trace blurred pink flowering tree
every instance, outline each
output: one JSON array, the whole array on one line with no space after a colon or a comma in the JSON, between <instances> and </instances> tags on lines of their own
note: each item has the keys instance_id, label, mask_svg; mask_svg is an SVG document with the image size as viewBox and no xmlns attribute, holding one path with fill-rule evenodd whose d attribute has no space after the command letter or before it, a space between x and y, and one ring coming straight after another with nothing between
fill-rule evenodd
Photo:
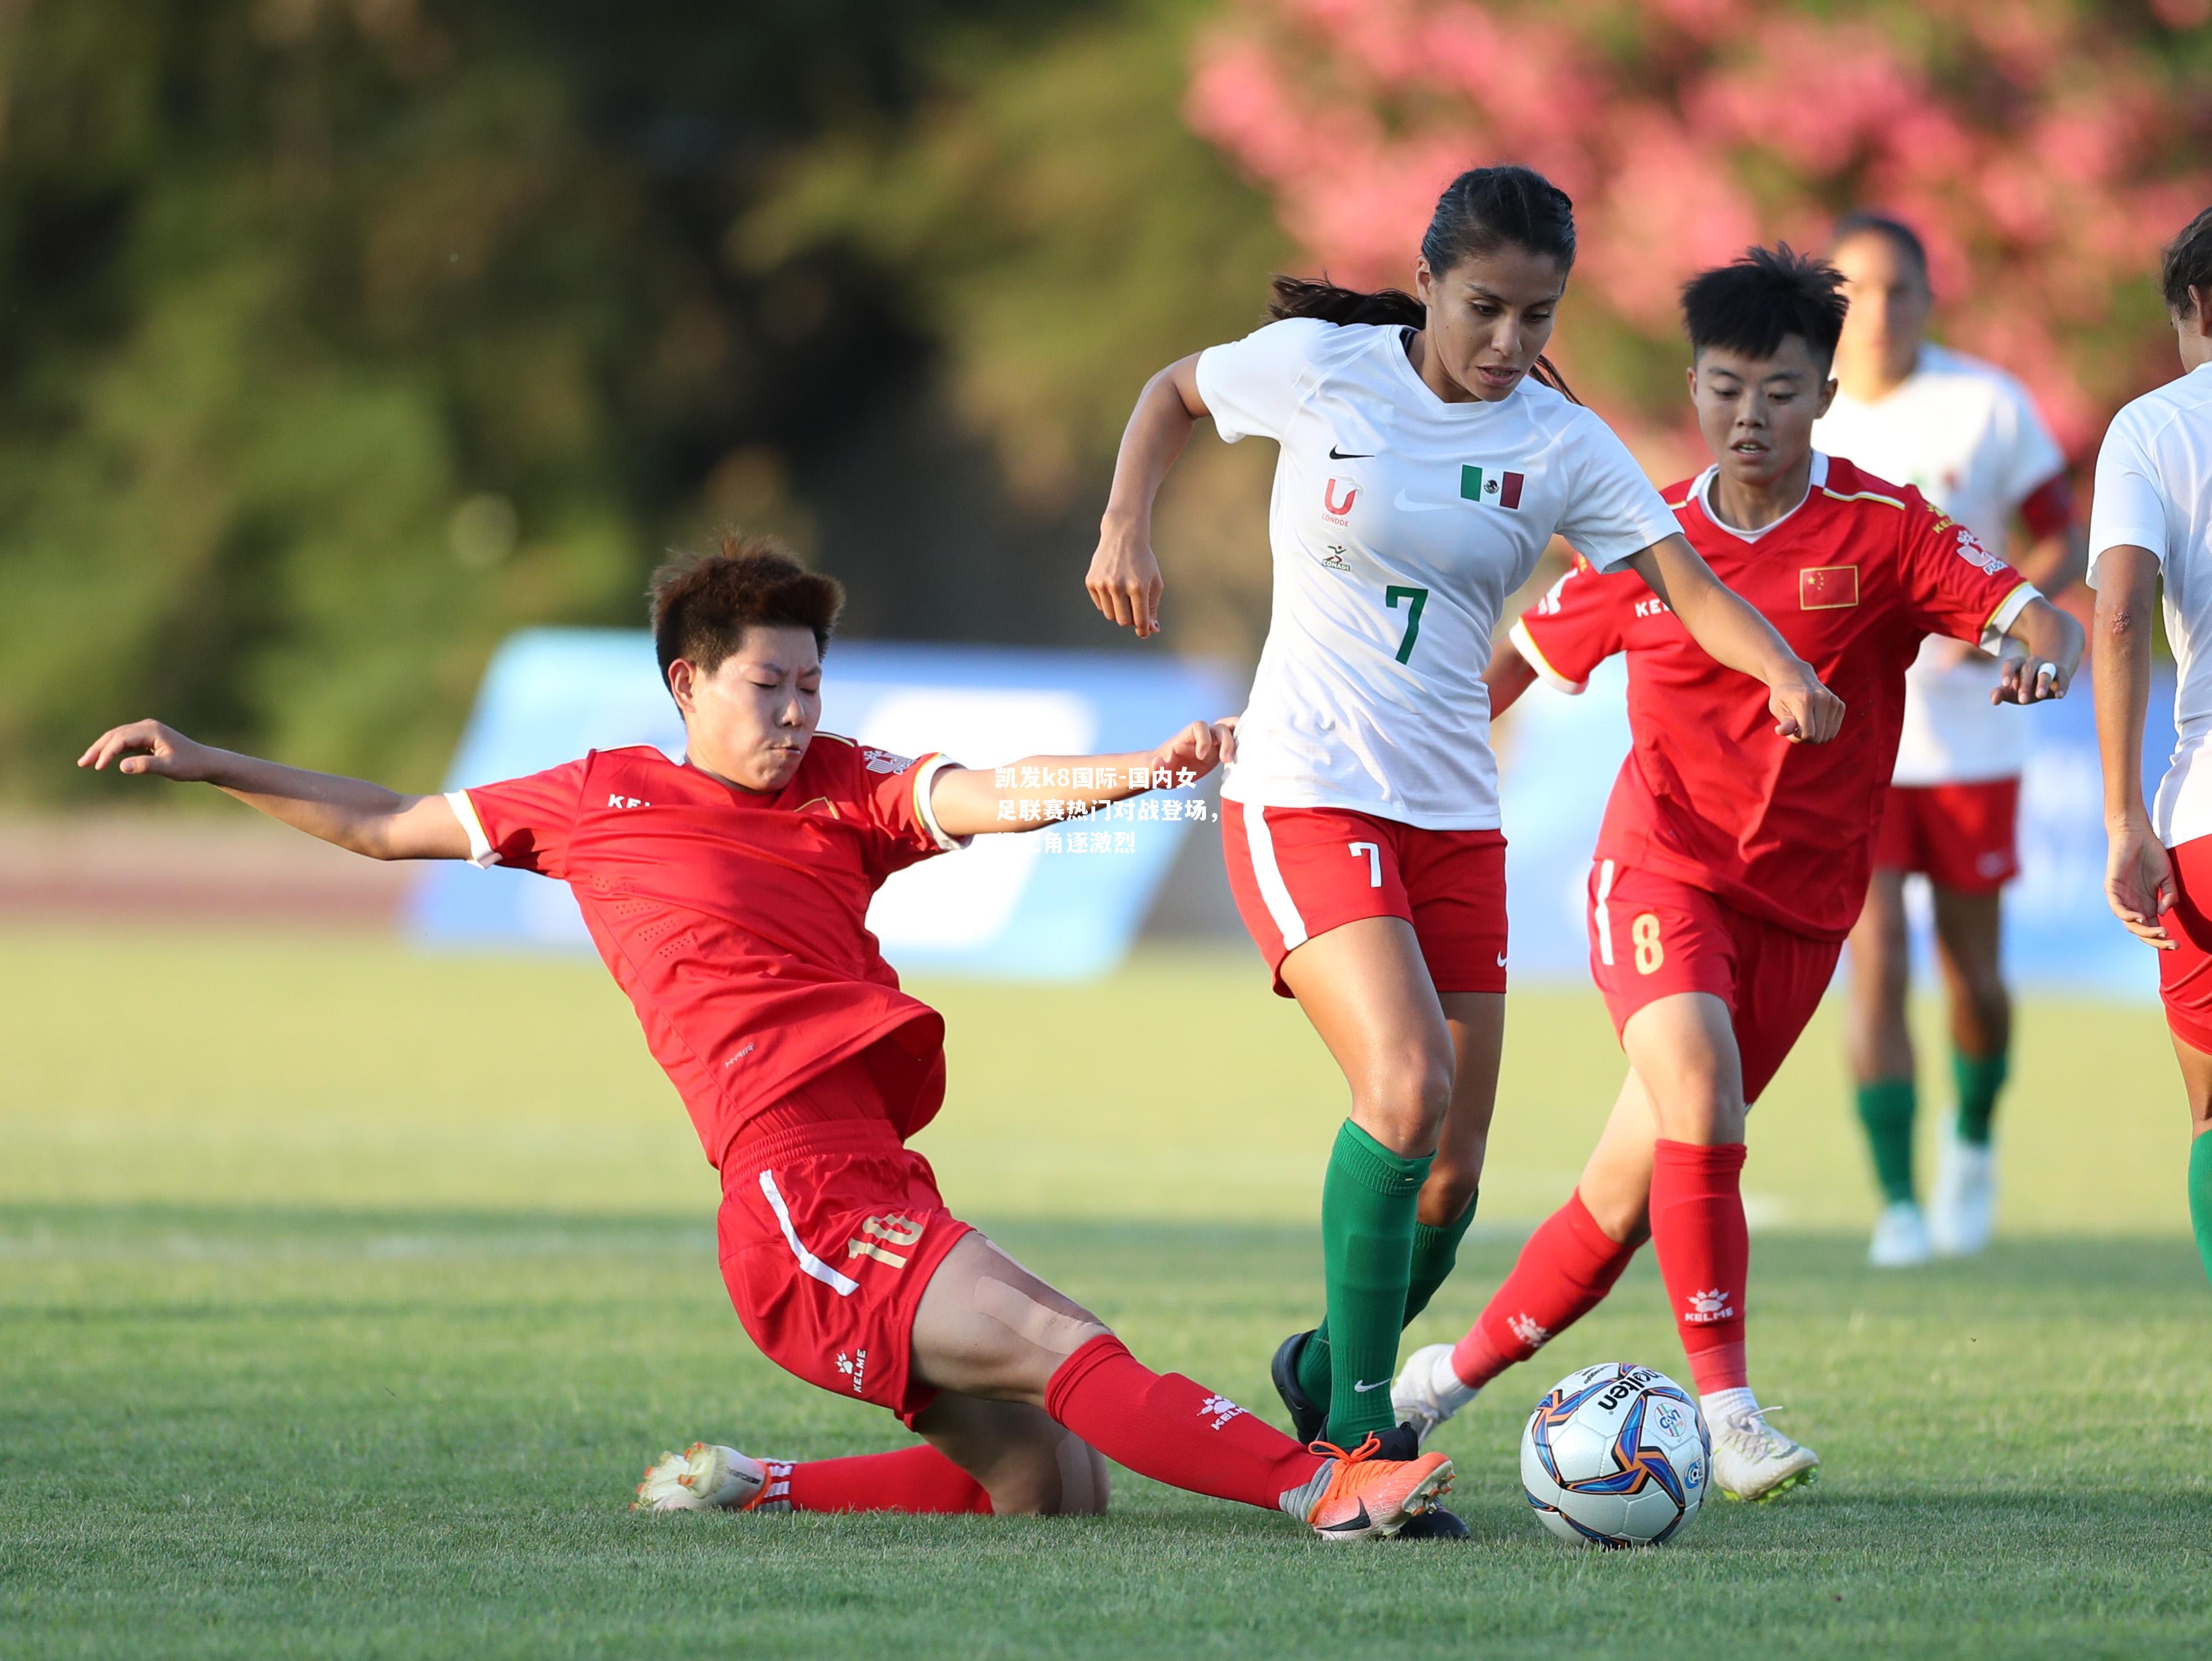
<instances>
[{"instance_id":1,"label":"blurred pink flowering tree","mask_svg":"<svg viewBox=\"0 0 2212 1661\"><path fill-rule=\"evenodd\" d=\"M1763 239L1819 248L1834 214L1856 205L1881 207L1911 222L1928 242L1944 338L2006 365L2029 382L2068 450L2084 455L2116 405L2173 372L2154 284L2158 248L2212 196L2211 0L2119 6L2087 0L1878 0L1856 6L1748 0L1238 0L1198 46L1186 118L1272 197L1286 232L1340 281L1408 286L1418 240L1441 186L1463 167L1512 159L1540 169L1577 200L1580 253L1555 356L1638 439L1650 465L1674 468L1691 460L1673 307L1683 278Z\"/></svg>"}]
</instances>

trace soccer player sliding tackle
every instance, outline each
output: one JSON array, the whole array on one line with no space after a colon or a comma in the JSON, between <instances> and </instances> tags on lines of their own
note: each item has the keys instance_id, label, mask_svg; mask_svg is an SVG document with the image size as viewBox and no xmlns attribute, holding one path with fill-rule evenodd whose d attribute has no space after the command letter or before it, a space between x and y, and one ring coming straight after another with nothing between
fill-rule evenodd
<instances>
[{"instance_id":1,"label":"soccer player sliding tackle","mask_svg":"<svg viewBox=\"0 0 2212 1661\"><path fill-rule=\"evenodd\" d=\"M1097 1513L1107 1505L1106 1457L1177 1488L1286 1512L1330 1540L1394 1536L1450 1486L1451 1463L1438 1455L1384 1459L1372 1439L1354 1450L1303 1446L1190 1378L1144 1368L1095 1316L1026 1270L945 1208L927 1162L903 1144L937 1113L945 1086L942 1017L902 992L864 923L872 893L893 873L987 833L1034 826L1051 800L1097 805L1208 773L1233 747L1233 723L1193 723L1151 753L1028 758L1023 765L1092 782L1007 788L933 753L913 761L818 731L823 660L842 592L766 543L730 541L713 557L678 557L654 577L653 622L660 669L686 728L684 763L645 745L599 752L526 777L442 795L413 795L208 748L151 720L111 729L86 751L79 765L211 783L294 827L368 857L497 862L565 882L723 1178L720 1261L738 1317L765 1354L808 1383L890 1410L925 1439L896 1452L819 1462L762 1461L717 1445L664 1456L638 1489L640 1507Z\"/></svg>"},{"instance_id":2,"label":"soccer player sliding tackle","mask_svg":"<svg viewBox=\"0 0 2212 1661\"><path fill-rule=\"evenodd\" d=\"M1577 567L1516 624L1486 677L1501 710L1540 676L1575 693L1607 655L1626 654L1632 743L1603 819L1588 892L1593 970L1630 1064L1619 1098L1573 1196L1534 1233L1509 1277L1462 1342L1418 1350L1394 1384L1395 1409L1426 1433L1601 1301L1645 1239L1650 1238L1713 1438L1713 1480L1731 1497L1756 1500L1810 1479L1818 1457L1768 1424L1750 1386L1745 1349L1748 1241L1740 1185L1747 1115L1817 1007L1867 890L1872 841L1898 745L1907 669L1925 636L1940 633L2001 652L1996 701L2021 704L2063 696L2082 652L2081 628L1921 496L1813 450L1810 429L1835 391L1829 369L1845 309L1833 269L1784 250L1763 250L1694 279L1684 290L1692 403L1717 465L1666 493L1685 533L1719 579L1761 611L1848 707L1840 733L1828 745L1802 745L1777 729L1763 685L1713 662L1640 582Z\"/></svg>"}]
</instances>

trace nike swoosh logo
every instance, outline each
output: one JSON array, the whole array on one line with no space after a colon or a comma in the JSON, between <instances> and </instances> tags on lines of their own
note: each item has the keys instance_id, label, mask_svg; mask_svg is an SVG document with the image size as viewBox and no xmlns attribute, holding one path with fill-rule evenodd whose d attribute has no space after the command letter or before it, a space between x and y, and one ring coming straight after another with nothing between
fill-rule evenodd
<instances>
[{"instance_id":1,"label":"nike swoosh logo","mask_svg":"<svg viewBox=\"0 0 2212 1661\"><path fill-rule=\"evenodd\" d=\"M1496 965L1501 969L1508 968L1508 955L1504 953L1498 953L1496 958Z\"/></svg>"},{"instance_id":2,"label":"nike swoosh logo","mask_svg":"<svg viewBox=\"0 0 2212 1661\"><path fill-rule=\"evenodd\" d=\"M1371 1526L1371 1518L1362 1500L1357 1517L1333 1524L1328 1525L1320 1531L1327 1533L1344 1532L1355 1533L1364 1531Z\"/></svg>"},{"instance_id":3,"label":"nike swoosh logo","mask_svg":"<svg viewBox=\"0 0 2212 1661\"><path fill-rule=\"evenodd\" d=\"M1375 453L1342 453L1333 443L1328 455L1333 459L1371 459Z\"/></svg>"},{"instance_id":4,"label":"nike swoosh logo","mask_svg":"<svg viewBox=\"0 0 2212 1661\"><path fill-rule=\"evenodd\" d=\"M1397 492L1394 500L1394 505L1398 510L1408 512L1444 511L1448 504L1416 502L1408 498L1401 488Z\"/></svg>"},{"instance_id":5,"label":"nike swoosh logo","mask_svg":"<svg viewBox=\"0 0 2212 1661\"><path fill-rule=\"evenodd\" d=\"M1381 1387L1391 1381L1387 1378L1371 1384L1361 1383L1356 1379L1353 1387L1356 1393L1366 1393Z\"/></svg>"}]
</instances>

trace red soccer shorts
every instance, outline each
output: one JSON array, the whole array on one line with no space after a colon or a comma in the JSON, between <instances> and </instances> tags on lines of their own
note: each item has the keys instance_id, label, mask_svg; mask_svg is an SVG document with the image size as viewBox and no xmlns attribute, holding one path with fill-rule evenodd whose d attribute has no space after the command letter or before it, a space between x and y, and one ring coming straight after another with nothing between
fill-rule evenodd
<instances>
[{"instance_id":1,"label":"red soccer shorts","mask_svg":"<svg viewBox=\"0 0 2212 1661\"><path fill-rule=\"evenodd\" d=\"M936 1394L913 1377L911 1332L919 1300L945 1256L970 1228L946 1210L927 1159L902 1144L875 1095L875 1082L862 1058L856 1057L815 1080L755 1122L726 1154L722 1168L724 1198L718 1221L720 1267L737 1314L760 1351L789 1372L825 1390L887 1408L909 1425Z\"/></svg>"},{"instance_id":2,"label":"red soccer shorts","mask_svg":"<svg viewBox=\"0 0 2212 1661\"><path fill-rule=\"evenodd\" d=\"M2212 904L2212 836L2187 841L2169 850L2176 891L2176 902L2163 921L2175 944L2173 950L2157 952L2161 995L2170 1031L2183 1042L2198 1051L2212 1053L2212 915L2205 909Z\"/></svg>"},{"instance_id":3,"label":"red soccer shorts","mask_svg":"<svg viewBox=\"0 0 2212 1661\"><path fill-rule=\"evenodd\" d=\"M2014 777L1963 783L1890 788L1873 848L1873 865L1876 870L1926 873L1936 886L1966 893L1994 893L2018 873L2016 828L2021 779Z\"/></svg>"},{"instance_id":4,"label":"red soccer shorts","mask_svg":"<svg viewBox=\"0 0 2212 1661\"><path fill-rule=\"evenodd\" d=\"M1431 830L1346 809L1265 807L1224 800L1223 847L1229 880L1241 917L1267 964L1277 995L1291 996L1280 975L1283 960L1305 940L1354 921L1376 916L1401 917L1412 926L1437 991L1502 993L1506 989L1508 946L1504 837L1498 830Z\"/></svg>"},{"instance_id":5,"label":"red soccer shorts","mask_svg":"<svg viewBox=\"0 0 2212 1661\"><path fill-rule=\"evenodd\" d=\"M1618 1034L1638 1010L1663 996L1698 991L1718 996L1728 1007L1738 1047L1746 1104L1755 1101L1771 1080L1820 1002L1833 975L1843 943L1814 939L1739 910L1703 890L1607 860L1594 867L1589 890L1593 975Z\"/></svg>"}]
</instances>

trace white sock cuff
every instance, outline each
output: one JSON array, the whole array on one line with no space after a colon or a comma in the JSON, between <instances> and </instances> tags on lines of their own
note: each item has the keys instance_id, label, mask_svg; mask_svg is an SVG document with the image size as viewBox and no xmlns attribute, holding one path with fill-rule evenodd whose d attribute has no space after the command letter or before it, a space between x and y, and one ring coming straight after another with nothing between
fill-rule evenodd
<instances>
[{"instance_id":1,"label":"white sock cuff","mask_svg":"<svg viewBox=\"0 0 2212 1661\"><path fill-rule=\"evenodd\" d=\"M1710 1392L1700 1398L1700 1409L1710 1427L1717 1422L1739 1412L1757 1411L1758 1406L1753 1390L1747 1387L1740 1387Z\"/></svg>"},{"instance_id":2,"label":"white sock cuff","mask_svg":"<svg viewBox=\"0 0 2212 1661\"><path fill-rule=\"evenodd\" d=\"M1468 1384L1459 1378L1452 1365L1452 1348L1447 1345L1440 1349L1434 1360L1431 1384L1431 1392L1438 1402L1455 1414L1473 1401L1479 1393L1480 1386Z\"/></svg>"}]
</instances>

